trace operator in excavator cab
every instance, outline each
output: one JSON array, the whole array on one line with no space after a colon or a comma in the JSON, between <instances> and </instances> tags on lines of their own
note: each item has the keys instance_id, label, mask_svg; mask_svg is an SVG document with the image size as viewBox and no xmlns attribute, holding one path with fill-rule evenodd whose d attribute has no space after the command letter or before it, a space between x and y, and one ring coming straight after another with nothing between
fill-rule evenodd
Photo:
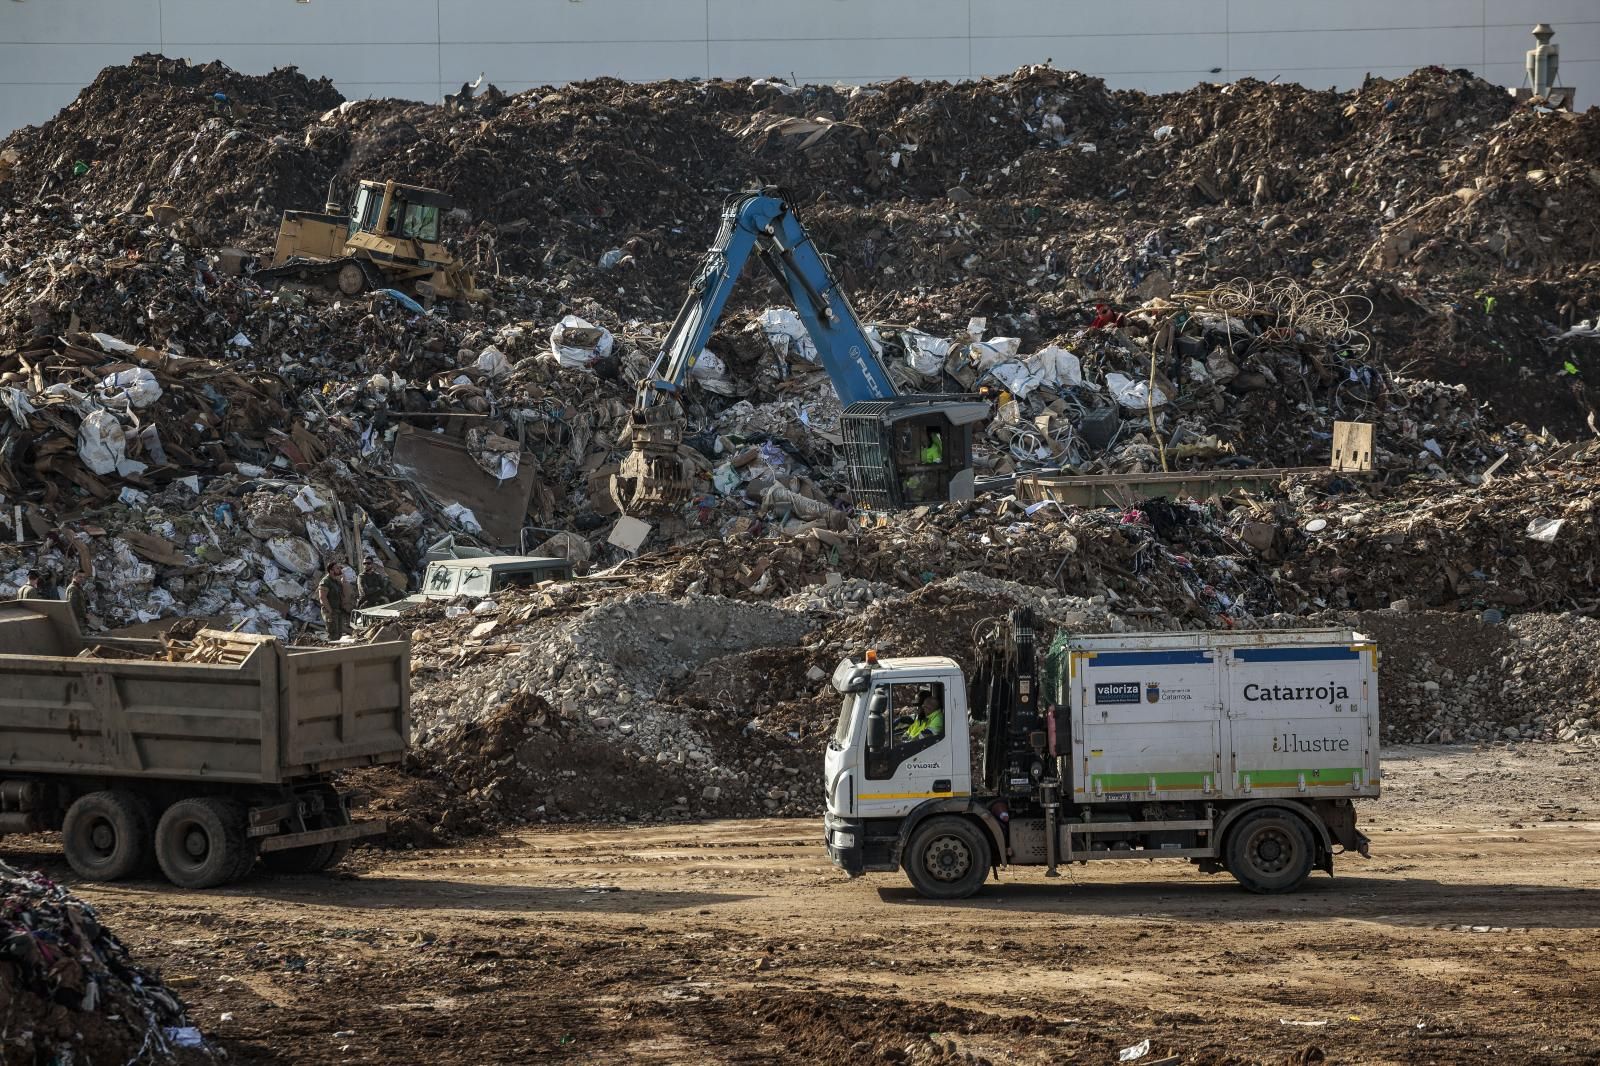
<instances>
[{"instance_id":1,"label":"operator in excavator cab","mask_svg":"<svg viewBox=\"0 0 1600 1066\"><path fill-rule=\"evenodd\" d=\"M933 691L926 689L918 693L915 717L905 727L905 739L912 740L941 737L944 730L944 719L942 707Z\"/></svg>"}]
</instances>

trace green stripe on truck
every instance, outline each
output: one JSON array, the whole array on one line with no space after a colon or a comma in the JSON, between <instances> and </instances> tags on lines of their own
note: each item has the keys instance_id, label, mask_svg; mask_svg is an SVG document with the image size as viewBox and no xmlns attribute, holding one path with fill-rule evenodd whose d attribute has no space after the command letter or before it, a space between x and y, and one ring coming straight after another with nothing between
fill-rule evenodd
<instances>
[{"instance_id":1,"label":"green stripe on truck","mask_svg":"<svg viewBox=\"0 0 1600 1066\"><path fill-rule=\"evenodd\" d=\"M1251 788L1282 787L1298 787L1300 776L1304 774L1306 786L1333 785L1350 786L1358 774L1363 772L1360 767L1334 768L1291 770L1243 770L1239 771L1241 787L1248 776Z\"/></svg>"}]
</instances>

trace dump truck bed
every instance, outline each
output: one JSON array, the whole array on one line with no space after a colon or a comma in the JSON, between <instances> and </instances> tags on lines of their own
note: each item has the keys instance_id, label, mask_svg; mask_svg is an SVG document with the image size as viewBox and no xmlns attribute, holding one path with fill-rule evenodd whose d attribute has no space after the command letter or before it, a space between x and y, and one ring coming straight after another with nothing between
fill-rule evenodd
<instances>
[{"instance_id":1,"label":"dump truck bed","mask_svg":"<svg viewBox=\"0 0 1600 1066\"><path fill-rule=\"evenodd\" d=\"M403 756L409 731L409 649L406 641L327 648L288 648L273 638L204 630L186 652L194 661L165 661L160 640L85 640L65 602L24 600L0 605L0 765L6 772L162 778L167 780L273 784L343 768L397 762Z\"/></svg>"}]
</instances>

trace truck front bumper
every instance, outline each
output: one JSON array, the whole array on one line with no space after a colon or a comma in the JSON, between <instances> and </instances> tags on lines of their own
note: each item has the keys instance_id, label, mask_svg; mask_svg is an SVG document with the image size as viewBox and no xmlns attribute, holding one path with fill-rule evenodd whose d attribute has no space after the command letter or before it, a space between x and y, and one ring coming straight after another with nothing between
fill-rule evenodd
<instances>
[{"instance_id":1,"label":"truck front bumper","mask_svg":"<svg viewBox=\"0 0 1600 1066\"><path fill-rule=\"evenodd\" d=\"M865 873L864 846L864 825L860 819L841 818L830 813L825 815L825 845L832 863L853 878Z\"/></svg>"}]
</instances>

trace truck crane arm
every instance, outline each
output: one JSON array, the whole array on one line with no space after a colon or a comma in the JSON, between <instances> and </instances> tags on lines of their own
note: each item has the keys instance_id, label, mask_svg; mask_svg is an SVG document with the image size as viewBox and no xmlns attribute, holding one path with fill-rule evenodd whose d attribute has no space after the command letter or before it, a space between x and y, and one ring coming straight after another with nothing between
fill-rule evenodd
<instances>
[{"instance_id":1,"label":"truck crane arm","mask_svg":"<svg viewBox=\"0 0 1600 1066\"><path fill-rule=\"evenodd\" d=\"M689 482L676 455L682 436L681 412L676 403L698 358L705 348L748 259L754 254L784 289L813 341L842 403L893 400L898 394L863 327L790 202L776 189L732 197L724 207L721 228L690 286L690 292L648 374L640 381L632 420L632 450L624 460L613 489L624 511L673 502L688 496Z\"/></svg>"}]
</instances>

